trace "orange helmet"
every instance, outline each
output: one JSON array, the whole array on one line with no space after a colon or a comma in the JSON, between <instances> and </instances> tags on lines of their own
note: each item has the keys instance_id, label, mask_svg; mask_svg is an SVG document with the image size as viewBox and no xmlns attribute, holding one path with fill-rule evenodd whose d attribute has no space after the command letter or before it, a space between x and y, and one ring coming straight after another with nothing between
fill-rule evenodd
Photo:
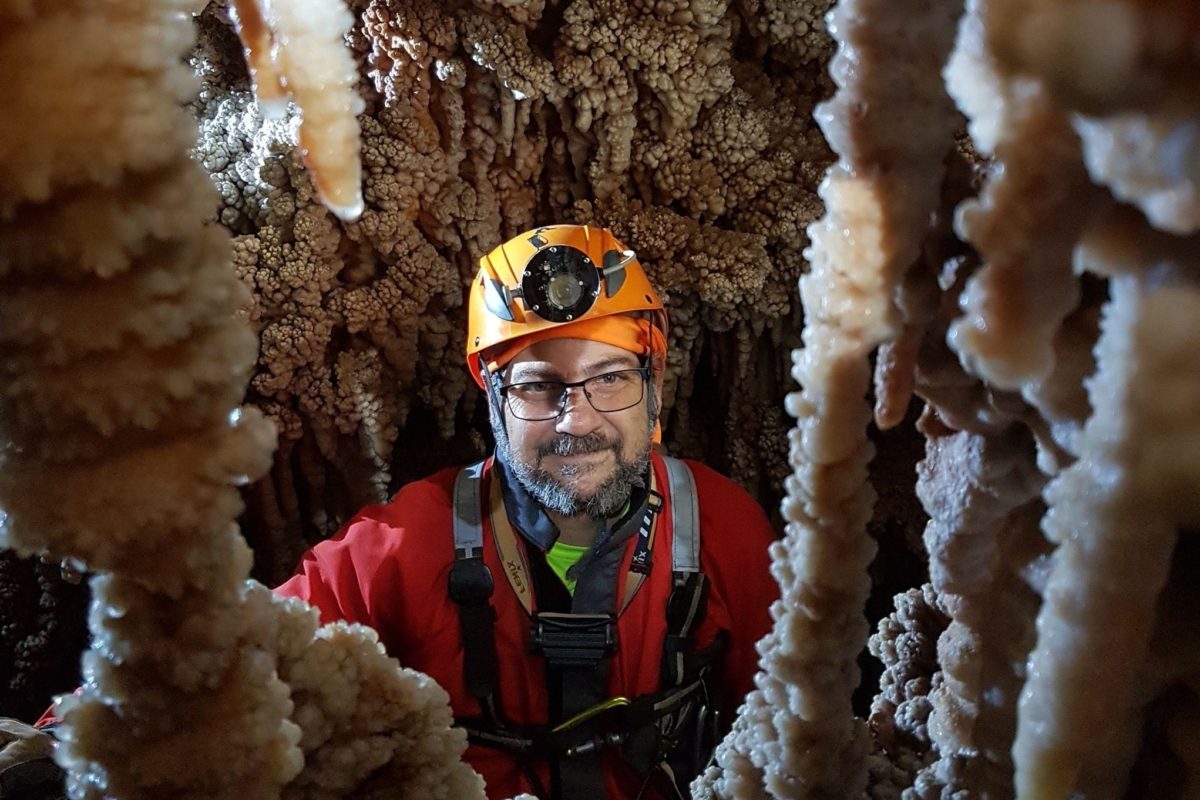
<instances>
[{"instance_id":1,"label":"orange helmet","mask_svg":"<svg viewBox=\"0 0 1200 800\"><path fill-rule=\"evenodd\" d=\"M474 379L483 389L482 374L487 351L523 337L580 321L621 314L643 316L666 337L667 316L662 303L633 252L620 243L609 230L590 226L564 224L541 227L518 235L481 258L479 276L471 283L468 306L467 364Z\"/></svg>"}]
</instances>

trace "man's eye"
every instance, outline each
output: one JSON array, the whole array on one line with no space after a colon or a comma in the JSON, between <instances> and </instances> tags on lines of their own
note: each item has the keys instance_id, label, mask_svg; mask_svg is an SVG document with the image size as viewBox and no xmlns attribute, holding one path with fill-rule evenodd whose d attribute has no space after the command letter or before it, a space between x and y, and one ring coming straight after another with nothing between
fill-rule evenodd
<instances>
[{"instance_id":1,"label":"man's eye","mask_svg":"<svg viewBox=\"0 0 1200 800\"><path fill-rule=\"evenodd\" d=\"M551 394L555 389L555 384L548 382L528 382L513 386L511 390L524 397L538 397Z\"/></svg>"},{"instance_id":2,"label":"man's eye","mask_svg":"<svg viewBox=\"0 0 1200 800\"><path fill-rule=\"evenodd\" d=\"M611 372L597 376L594 380L600 384L611 385L617 383L622 377L621 373L617 372Z\"/></svg>"}]
</instances>

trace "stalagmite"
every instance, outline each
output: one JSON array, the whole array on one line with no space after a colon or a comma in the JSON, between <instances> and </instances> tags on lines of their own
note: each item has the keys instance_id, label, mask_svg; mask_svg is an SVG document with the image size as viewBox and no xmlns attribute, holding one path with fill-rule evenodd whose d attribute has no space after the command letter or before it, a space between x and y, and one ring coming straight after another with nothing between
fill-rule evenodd
<instances>
[{"instance_id":1,"label":"stalagmite","mask_svg":"<svg viewBox=\"0 0 1200 800\"><path fill-rule=\"evenodd\" d=\"M951 620L937 643L938 666L929 695L928 737L938 757L916 780L949 792L968 791L991 797L1011 796L1012 763L1008 753L1016 726L1014 709L1024 676L1024 662L1034 638L1032 619L1040 602L1036 593L1022 581L1021 572L1043 550L1037 524L1041 509L1038 497L1044 478L1036 468L1032 438L1022 427L1010 423L987 435L936 429L934 424L927 425L927 457L919 466L918 494L931 518L925 533L932 587L937 591L939 605Z\"/></svg>"}]
</instances>

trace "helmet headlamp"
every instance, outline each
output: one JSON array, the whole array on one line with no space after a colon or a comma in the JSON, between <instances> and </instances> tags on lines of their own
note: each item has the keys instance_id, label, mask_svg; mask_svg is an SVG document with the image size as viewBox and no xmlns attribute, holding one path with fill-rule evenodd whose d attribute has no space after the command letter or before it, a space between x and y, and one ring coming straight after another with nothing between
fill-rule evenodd
<instances>
[{"instance_id":1,"label":"helmet headlamp","mask_svg":"<svg viewBox=\"0 0 1200 800\"><path fill-rule=\"evenodd\" d=\"M636 256L631 250L605 252L604 266L598 267L586 253L570 245L554 245L538 250L528 261L522 274L519 288L510 288L483 276L485 305L493 314L507 321L514 321L513 300L522 298L526 310L550 322L561 323L578 320L592 308L600 294L603 279L607 296L612 297L624 283L624 269Z\"/></svg>"},{"instance_id":2,"label":"helmet headlamp","mask_svg":"<svg viewBox=\"0 0 1200 800\"><path fill-rule=\"evenodd\" d=\"M560 245L548 247L538 251L527 264L521 280L521 292L526 308L541 317L553 322L568 322L579 318L591 308L600 292L600 273L586 254L574 247Z\"/></svg>"}]
</instances>

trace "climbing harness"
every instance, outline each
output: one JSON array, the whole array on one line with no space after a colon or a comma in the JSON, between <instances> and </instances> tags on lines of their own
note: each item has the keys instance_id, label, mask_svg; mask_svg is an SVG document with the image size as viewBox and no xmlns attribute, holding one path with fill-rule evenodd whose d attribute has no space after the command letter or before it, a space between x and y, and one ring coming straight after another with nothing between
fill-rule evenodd
<instances>
[{"instance_id":1,"label":"climbing harness","mask_svg":"<svg viewBox=\"0 0 1200 800\"><path fill-rule=\"evenodd\" d=\"M602 784L599 755L604 748L620 746L628 763L644 778L643 791L656 770L666 775L678 793L679 771L695 774L703 766L709 745L715 744L716 718L708 692L712 669L725 643L721 637L699 652L693 652L690 639L705 613L708 586L699 564L699 518L695 484L689 468L682 461L665 457L672 514L672 589L668 599L659 691L633 698L607 696L607 661L617 650L616 621L638 593L652 567L651 556L663 504L652 469L647 501L642 509L632 557L617 612L589 608L585 614L537 610L531 567L505 511L499 480L492 476L486 504L482 495L484 461L461 470L454 487L454 561L450 577L450 595L459 607L467 691L479 702L482 717L458 720L473 743L515 753L539 797L570 798ZM499 694L499 673L494 631L493 578L483 559L483 517L486 512L507 581L531 620L530 639L533 649L545 659L550 695L551 723L538 726L515 725L504 716ZM532 763L541 760L550 763L551 787L547 793ZM679 746L686 740L693 745L687 751Z\"/></svg>"}]
</instances>

